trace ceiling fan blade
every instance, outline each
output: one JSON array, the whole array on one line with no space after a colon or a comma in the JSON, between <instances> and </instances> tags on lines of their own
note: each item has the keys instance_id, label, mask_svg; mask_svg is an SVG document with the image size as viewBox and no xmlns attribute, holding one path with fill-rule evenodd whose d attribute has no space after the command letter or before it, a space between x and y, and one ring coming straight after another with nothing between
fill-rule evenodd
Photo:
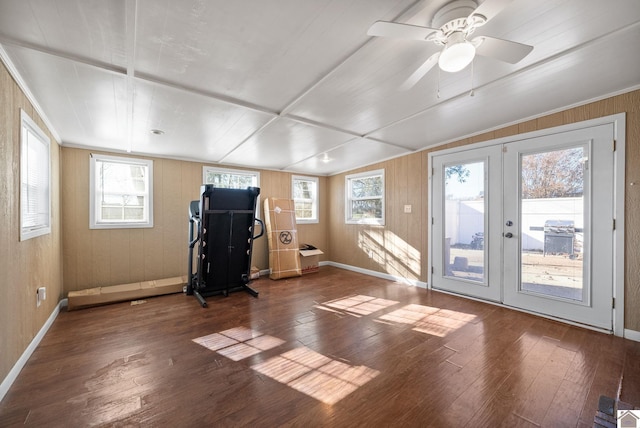
<instances>
[{"instance_id":1,"label":"ceiling fan blade","mask_svg":"<svg viewBox=\"0 0 640 428\"><path fill-rule=\"evenodd\" d=\"M370 36L378 36L394 38L418 40L423 41L431 34L439 30L426 27L382 21L376 21L369 29L367 33Z\"/></svg>"},{"instance_id":2,"label":"ceiling fan blade","mask_svg":"<svg viewBox=\"0 0 640 428\"><path fill-rule=\"evenodd\" d=\"M507 6L514 0L486 0L470 14L468 19L476 15L482 15L488 21L503 10Z\"/></svg>"},{"instance_id":3,"label":"ceiling fan blade","mask_svg":"<svg viewBox=\"0 0 640 428\"><path fill-rule=\"evenodd\" d=\"M494 58L509 63L514 64L518 62L528 55L533 50L533 46L496 38L484 36L473 38L472 42L476 47L476 53L482 56Z\"/></svg>"},{"instance_id":4,"label":"ceiling fan blade","mask_svg":"<svg viewBox=\"0 0 640 428\"><path fill-rule=\"evenodd\" d=\"M441 52L437 52L432 55L415 71L409 77L399 88L402 92L410 89L428 73L438 62L438 60Z\"/></svg>"}]
</instances>

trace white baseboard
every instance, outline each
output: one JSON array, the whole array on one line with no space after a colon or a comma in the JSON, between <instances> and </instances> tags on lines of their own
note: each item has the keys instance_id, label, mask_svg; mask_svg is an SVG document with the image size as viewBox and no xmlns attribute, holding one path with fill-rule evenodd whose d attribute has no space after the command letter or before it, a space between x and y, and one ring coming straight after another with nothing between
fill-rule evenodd
<instances>
[{"instance_id":1,"label":"white baseboard","mask_svg":"<svg viewBox=\"0 0 640 428\"><path fill-rule=\"evenodd\" d=\"M624 329L624 338L638 342L640 342L640 332L638 331L628 329Z\"/></svg>"},{"instance_id":2,"label":"white baseboard","mask_svg":"<svg viewBox=\"0 0 640 428\"><path fill-rule=\"evenodd\" d=\"M332 266L368 275L380 278L394 281L409 285L414 286L421 288L427 288L427 283L420 281L397 276L389 274L344 264L334 262L330 261L324 261L319 263L320 266Z\"/></svg>"},{"instance_id":3,"label":"white baseboard","mask_svg":"<svg viewBox=\"0 0 640 428\"><path fill-rule=\"evenodd\" d=\"M61 308L67 305L67 299L63 299L55 308L45 323L36 335L0 385L0 402L1 402L18 376L22 369L26 364L33 353L59 314Z\"/></svg>"}]
</instances>

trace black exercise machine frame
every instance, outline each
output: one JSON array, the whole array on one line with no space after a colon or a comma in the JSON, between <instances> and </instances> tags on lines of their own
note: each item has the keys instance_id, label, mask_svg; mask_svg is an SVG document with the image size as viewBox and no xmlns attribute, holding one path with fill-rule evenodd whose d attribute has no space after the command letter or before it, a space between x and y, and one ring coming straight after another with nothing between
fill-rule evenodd
<instances>
[{"instance_id":1,"label":"black exercise machine frame","mask_svg":"<svg viewBox=\"0 0 640 428\"><path fill-rule=\"evenodd\" d=\"M230 189L216 188L211 185L202 185L200 201L192 201L189 206L188 280L185 290L187 295L194 295L202 307L208 306L204 297L220 294L227 296L232 291L246 291L256 298L259 293L248 285L251 280L251 257L254 240L262 236L265 230L263 221L255 217L256 203L260 190L257 186L244 189ZM198 244L197 270L193 272L194 260L194 251ZM256 222L260 227L260 234L254 235ZM220 226L225 230L213 230ZM248 233L238 236L242 230ZM215 206L217 202L221 202L220 206Z\"/></svg>"}]
</instances>

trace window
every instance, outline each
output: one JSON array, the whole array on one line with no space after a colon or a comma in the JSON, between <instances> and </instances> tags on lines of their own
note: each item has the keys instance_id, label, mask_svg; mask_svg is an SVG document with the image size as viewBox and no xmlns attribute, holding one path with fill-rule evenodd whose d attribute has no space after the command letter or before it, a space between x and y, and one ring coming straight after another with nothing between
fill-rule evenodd
<instances>
[{"instance_id":1,"label":"window","mask_svg":"<svg viewBox=\"0 0 640 428\"><path fill-rule=\"evenodd\" d=\"M142 159L117 157L92 154L90 161L90 229L127 228L142 228L153 227L153 206L152 202L153 166L153 161Z\"/></svg>"},{"instance_id":2,"label":"window","mask_svg":"<svg viewBox=\"0 0 640 428\"><path fill-rule=\"evenodd\" d=\"M296 220L297 223L318 223L318 178L314 177L292 176L292 199L294 199Z\"/></svg>"},{"instance_id":3,"label":"window","mask_svg":"<svg viewBox=\"0 0 640 428\"><path fill-rule=\"evenodd\" d=\"M27 113L21 110L21 118L20 189L20 241L51 233L50 162L50 140L28 115Z\"/></svg>"},{"instance_id":4,"label":"window","mask_svg":"<svg viewBox=\"0 0 640 428\"><path fill-rule=\"evenodd\" d=\"M346 223L352 223L375 224L384 225L384 216L385 212L384 197L385 186L384 181L384 169L362 173L347 175L345 186L345 219Z\"/></svg>"},{"instance_id":5,"label":"window","mask_svg":"<svg viewBox=\"0 0 640 428\"><path fill-rule=\"evenodd\" d=\"M226 169L203 166L203 183L207 184L211 184L215 187L225 188L242 189L249 187L259 187L260 172L240 170Z\"/></svg>"},{"instance_id":6,"label":"window","mask_svg":"<svg viewBox=\"0 0 640 428\"><path fill-rule=\"evenodd\" d=\"M208 184L212 184L214 187L240 189L245 189L248 187L259 187L260 183L260 173L255 171L238 170L205 166L203 168L203 183ZM256 202L256 217L260 218L260 195Z\"/></svg>"}]
</instances>

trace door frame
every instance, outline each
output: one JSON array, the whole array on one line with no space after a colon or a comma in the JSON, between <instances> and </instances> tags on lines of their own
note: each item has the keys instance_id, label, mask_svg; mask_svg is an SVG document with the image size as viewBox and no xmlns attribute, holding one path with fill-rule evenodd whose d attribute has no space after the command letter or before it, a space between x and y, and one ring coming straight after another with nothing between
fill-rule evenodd
<instances>
[{"instance_id":1,"label":"door frame","mask_svg":"<svg viewBox=\"0 0 640 428\"><path fill-rule=\"evenodd\" d=\"M450 154L483 147L506 144L527 139L554 135L554 134L583 129L604 124L613 124L615 150L614 155L614 205L613 209L615 224L613 240L613 296L615 303L612 314L614 335L624 337L624 259L625 227L624 223L625 205L625 160L626 132L626 113L620 113L598 118L540 130L519 134L453 148L429 152L428 157L428 224L428 253L426 270L427 274L427 288L436 291L441 291L432 288L432 273L434 244L433 235L433 157L446 154ZM494 302L477 299L485 302L498 305L579 326L599 331L609 331L551 316L544 315Z\"/></svg>"}]
</instances>

